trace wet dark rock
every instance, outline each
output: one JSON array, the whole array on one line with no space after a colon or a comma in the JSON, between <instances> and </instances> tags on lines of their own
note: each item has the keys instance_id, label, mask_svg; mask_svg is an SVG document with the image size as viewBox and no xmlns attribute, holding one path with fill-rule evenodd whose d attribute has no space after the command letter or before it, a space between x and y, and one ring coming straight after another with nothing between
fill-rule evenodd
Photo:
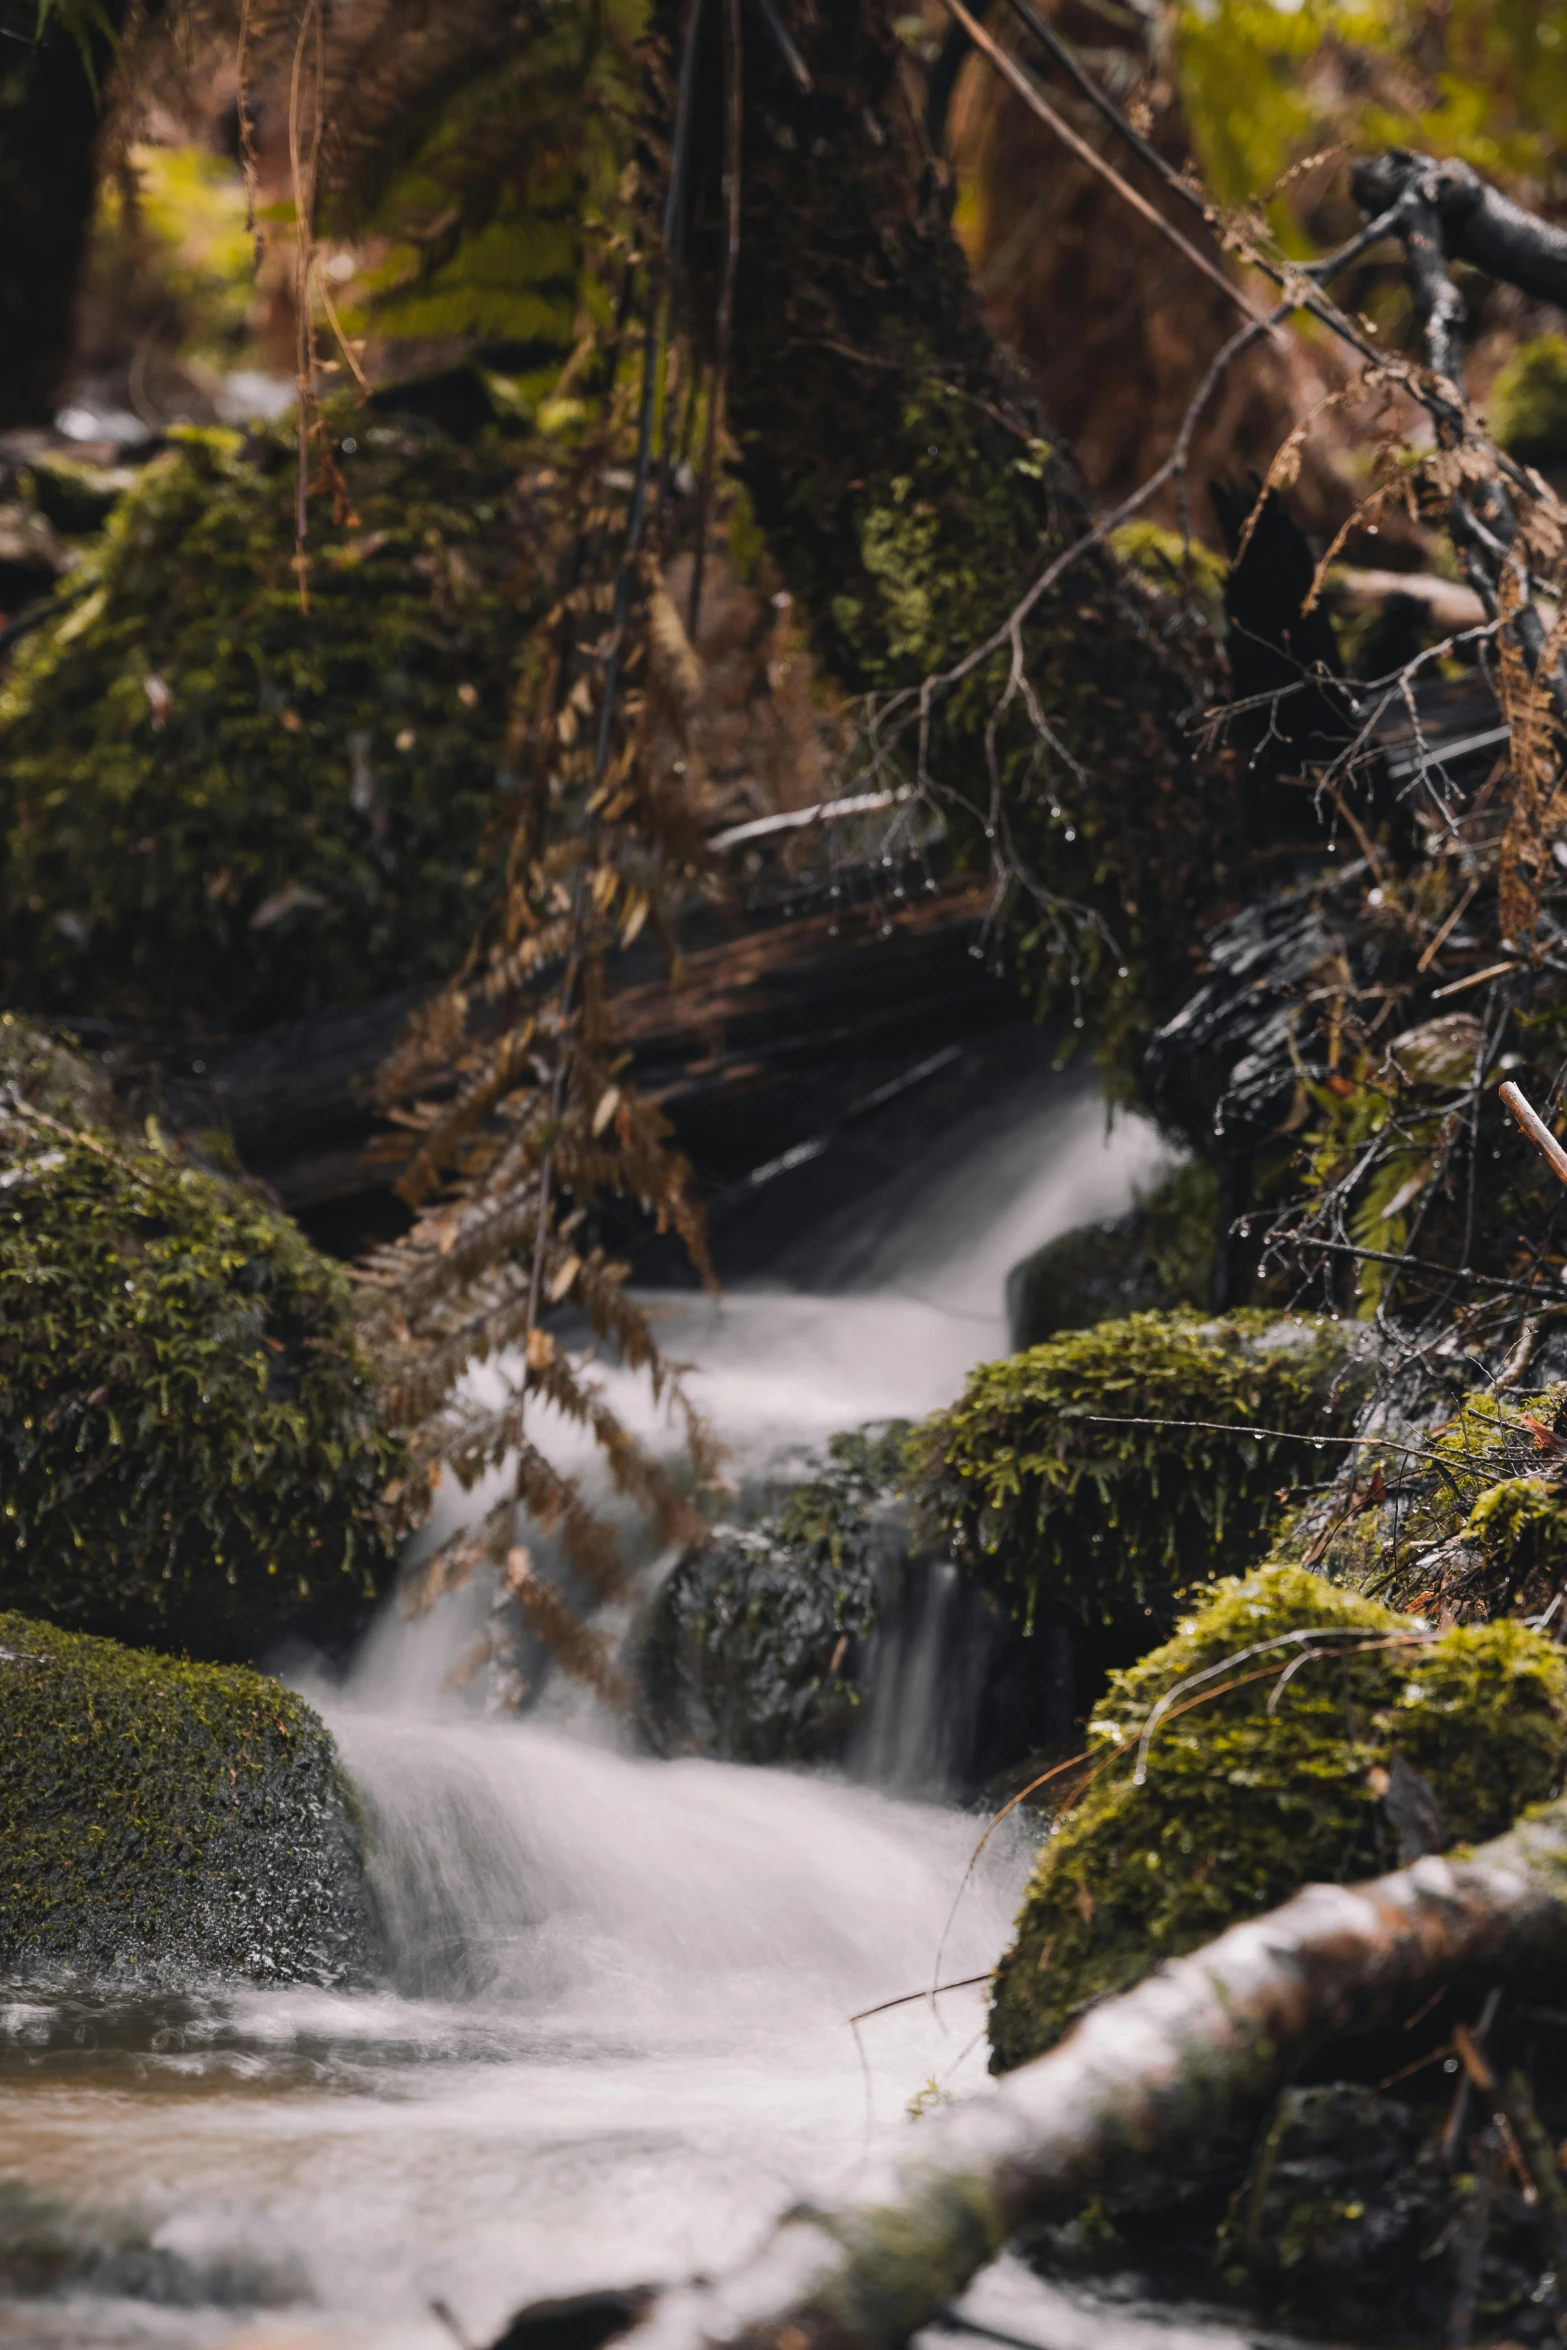
<instances>
[{"instance_id":1,"label":"wet dark rock","mask_svg":"<svg viewBox=\"0 0 1567 2350\"><path fill-rule=\"evenodd\" d=\"M1210 1301L1219 1201L1218 1180L1208 1166L1196 1162L1179 1168L1122 1215L1072 1228L1014 1267L1007 1279L1006 1296L1010 1343L1016 1351L1032 1346L1060 1331L1082 1329L1137 1312L1204 1306Z\"/></svg>"},{"instance_id":2,"label":"wet dark rock","mask_svg":"<svg viewBox=\"0 0 1567 2350\"><path fill-rule=\"evenodd\" d=\"M1317 2331L1388 2343L1428 2344L1449 2339L1468 2249L1474 2295L1473 2339L1494 2339L1502 2329L1518 2342L1552 2339L1554 2298L1537 2229L1516 2177L1480 2179L1486 2157L1467 2147L1450 2167L1440 2157L1444 2106L1414 2104L1356 2082L1290 2088L1280 2097L1252 2168L1218 2235L1218 2262L1224 2282L1274 2317Z\"/></svg>"},{"instance_id":3,"label":"wet dark rock","mask_svg":"<svg viewBox=\"0 0 1567 2350\"><path fill-rule=\"evenodd\" d=\"M338 1983L367 1974L373 1947L355 1806L329 1733L310 1707L275 1681L244 1669L195 1665L0 1613L0 1979L181 1982L212 1975Z\"/></svg>"},{"instance_id":4,"label":"wet dark rock","mask_svg":"<svg viewBox=\"0 0 1567 2350\"><path fill-rule=\"evenodd\" d=\"M585 2293L533 2303L517 2312L490 2350L597 2350L636 2323L653 2299L653 2287L638 2287Z\"/></svg>"},{"instance_id":5,"label":"wet dark rock","mask_svg":"<svg viewBox=\"0 0 1567 2350\"><path fill-rule=\"evenodd\" d=\"M724 1526L682 1558L659 1591L638 1647L645 1729L661 1753L699 1752L756 1763L837 1763L878 1781L913 1789L974 1788L1034 1751L1057 1748L1069 1737L1086 1689L1103 1674L1102 1639L1047 1613L1027 1632L962 1576L944 1547L915 1544L903 1481L904 1423L839 1434L794 1483L776 1479L751 1497L748 1521Z\"/></svg>"},{"instance_id":6,"label":"wet dark rock","mask_svg":"<svg viewBox=\"0 0 1567 2350\"><path fill-rule=\"evenodd\" d=\"M1290 888L1245 910L1205 940L1207 972L1204 982L1152 1039L1144 1070L1150 1105L1161 1120L1190 1139L1194 1147L1211 1153L1217 1144L1231 1153L1252 1149L1289 1115L1301 1068L1314 1077L1326 1077L1326 1062L1313 1052L1315 1021L1302 1021L1301 997L1314 970L1349 944L1349 912L1336 910L1340 876L1325 885Z\"/></svg>"}]
</instances>

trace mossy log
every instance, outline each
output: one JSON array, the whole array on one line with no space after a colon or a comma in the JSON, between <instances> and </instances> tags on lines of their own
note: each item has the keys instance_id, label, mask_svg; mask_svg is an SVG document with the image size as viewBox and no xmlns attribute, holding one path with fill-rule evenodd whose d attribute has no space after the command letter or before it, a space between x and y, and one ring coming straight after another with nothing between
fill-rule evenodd
<instances>
[{"instance_id":1,"label":"mossy log","mask_svg":"<svg viewBox=\"0 0 1567 2350\"><path fill-rule=\"evenodd\" d=\"M309 1706L279 1683L244 1669L198 1665L136 1650L0 1613L0 1976L26 1981L61 1976L177 1983L216 1973L268 1980L340 1981L367 1971L371 1942L355 1814L330 1735Z\"/></svg>"},{"instance_id":2,"label":"mossy log","mask_svg":"<svg viewBox=\"0 0 1567 2350\"><path fill-rule=\"evenodd\" d=\"M722 2279L661 2293L642 2322L621 2337L629 2350L895 2350L931 2320L1026 2222L1066 2217L1092 2198L1165 2182L1173 2199L1232 2160L1237 2137L1302 2061L1332 2040L1397 2024L1444 1989L1558 1973L1567 1957L1567 1800L1540 1805L1505 1834L1466 1856L1432 1857L1357 1887L1313 1885L1096 2009L1056 2048L1006 2078L995 2090L924 2118L859 2202L834 2209L796 2208L753 2256Z\"/></svg>"}]
</instances>

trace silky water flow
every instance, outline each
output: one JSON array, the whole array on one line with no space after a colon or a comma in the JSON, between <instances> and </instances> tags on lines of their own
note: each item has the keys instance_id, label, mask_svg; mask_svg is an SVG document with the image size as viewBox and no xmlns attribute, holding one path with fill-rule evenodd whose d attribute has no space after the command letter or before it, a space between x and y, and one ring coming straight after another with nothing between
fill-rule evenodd
<instances>
[{"instance_id":1,"label":"silky water flow","mask_svg":"<svg viewBox=\"0 0 1567 2350\"><path fill-rule=\"evenodd\" d=\"M524 2301L594 2286L671 2279L732 2263L793 2198L851 2192L857 2166L931 2098L985 2090L983 1991L896 2006L850 2029L853 2013L930 1985L938 1946L948 1979L983 1973L1004 1949L1028 1857L1025 1837L997 1838L948 1923L979 1828L971 1812L825 1776L632 1755L615 1727L558 1686L521 1719L489 1716L443 1685L485 1602L481 1591L410 1626L389 1609L342 1689L308 1691L327 1713L366 1811L392 1977L372 1992L196 1986L178 1997L0 1995L0 2181L135 2219L152 2249L102 2271L94 2293L0 2304L2 2350L449 2350L455 2334L482 2345ZM1159 1165L1157 1137L1131 1118L1107 1130L1102 1104L1083 1083L1057 1079L986 1113L983 1126L823 1242L816 1291L748 1289L714 1304L666 1299L670 1351L697 1362L696 1387L742 1474L866 1418L919 1413L955 1395L970 1364L1005 1349L1002 1289L1008 1266L1059 1230L1118 1210ZM1138 2322L1051 2291L1005 2261L977 2285L971 2305L985 2321L1062 2350L1136 2340ZM883 1725L884 1782L905 1783L933 1686L929 1654L899 1680L903 1720ZM1234 2338L1197 2327L1191 2349Z\"/></svg>"}]
</instances>

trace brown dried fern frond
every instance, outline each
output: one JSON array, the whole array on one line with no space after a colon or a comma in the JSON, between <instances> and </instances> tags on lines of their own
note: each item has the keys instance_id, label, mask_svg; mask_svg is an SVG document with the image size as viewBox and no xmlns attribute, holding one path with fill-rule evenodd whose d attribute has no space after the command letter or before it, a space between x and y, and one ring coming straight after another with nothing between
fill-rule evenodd
<instances>
[{"instance_id":1,"label":"brown dried fern frond","mask_svg":"<svg viewBox=\"0 0 1567 2350\"><path fill-rule=\"evenodd\" d=\"M637 540L649 467L642 385L613 387L554 491L546 560L559 564L543 658L535 645L521 664L506 751L517 823L504 850L504 880L471 955L442 999L419 1016L381 1075L382 1104L417 1141L400 1188L416 1214L411 1231L366 1266L365 1315L398 1414L427 1463L444 1462L466 1489L507 1466L508 1492L424 1566L411 1597L417 1606L490 1564L504 1605L514 1601L565 1669L606 1693L616 1684L602 1643L531 1560L521 1582L511 1572L526 1521L556 1542L567 1570L600 1602L620 1594L626 1576L615 1525L542 1450L533 1417L542 1408L587 1434L610 1487L667 1543L691 1541L703 1528L689 1486L627 1428L590 1365L594 1348L643 1380L681 1438L696 1489L716 1478L717 1444L626 1283L629 1268L594 1226L606 1206L622 1201L681 1238L705 1279L713 1279L692 1174L657 1107L640 1096L615 1030L611 967L650 923L659 936L665 895L682 891L702 854L700 824L653 786L649 709L684 738L700 676L650 550ZM480 1362L501 1373L498 1395L482 1400L465 1377ZM560 1316L581 1315L591 1336L569 1344Z\"/></svg>"}]
</instances>

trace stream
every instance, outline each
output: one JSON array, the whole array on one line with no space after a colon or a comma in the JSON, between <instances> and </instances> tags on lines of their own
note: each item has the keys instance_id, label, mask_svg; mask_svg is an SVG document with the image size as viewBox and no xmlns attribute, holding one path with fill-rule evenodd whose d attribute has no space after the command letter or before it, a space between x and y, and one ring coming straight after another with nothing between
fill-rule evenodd
<instances>
[{"instance_id":1,"label":"stream","mask_svg":"<svg viewBox=\"0 0 1567 2350\"><path fill-rule=\"evenodd\" d=\"M488 2342L524 2301L592 2286L664 2280L732 2263L791 2199L851 2191L857 2166L924 2101L986 2089L983 1991L913 2001L849 2026L852 2013L930 1986L938 1946L947 1979L982 1973L1004 1949L1028 1858L1027 1835L998 1839L947 1926L978 1828L974 1815L879 1784L629 1753L616 1725L556 1687L524 1718L483 1715L479 1693L441 1687L484 1598L475 1593L410 1626L388 1610L341 1688L305 1687L328 1715L365 1806L393 1979L367 1992L204 1985L179 1995L57 1999L0 1994L0 2179L133 2215L154 2249L127 2255L90 2296L0 2303L3 2350L222 2345L224 2350L434 2350ZM955 1395L971 1362L1004 1349L1003 1277L1026 1250L1088 1216L1115 1214L1162 1163L1153 1130L1128 1118L1107 1133L1102 1103L1082 1080L1040 1077L822 1237L820 1287L754 1286L714 1303L667 1298L664 1340L698 1365L694 1383L743 1469L865 1417L922 1411ZM1240 2338L1217 2321L1156 2319L1040 2283L1009 2259L980 2278L964 2307L979 2322L1052 2350L1202 2350ZM884 1748L906 1756L920 1744L917 1721Z\"/></svg>"}]
</instances>

